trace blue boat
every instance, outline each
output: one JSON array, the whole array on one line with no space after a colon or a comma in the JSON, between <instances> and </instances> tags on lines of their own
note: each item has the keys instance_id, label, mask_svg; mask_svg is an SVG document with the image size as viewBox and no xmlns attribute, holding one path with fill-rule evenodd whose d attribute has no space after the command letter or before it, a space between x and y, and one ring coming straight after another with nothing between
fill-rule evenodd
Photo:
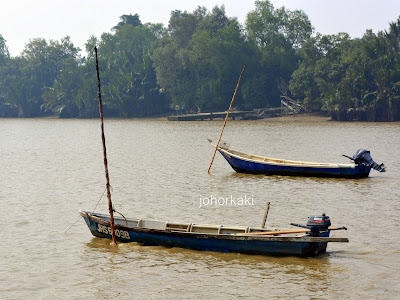
<instances>
[{"instance_id":1,"label":"blue boat","mask_svg":"<svg viewBox=\"0 0 400 300\"><path fill-rule=\"evenodd\" d=\"M114 216L116 240L123 243L136 242L146 245L157 245L169 247L179 247L197 250L271 255L290 256L315 256L326 252L328 242L348 242L348 238L329 237L330 231L344 228L330 228L329 217L325 217L329 222L326 227L310 226L292 225L304 227L296 230L274 231L246 226L230 226L205 224L175 223L152 220L136 219L128 219L124 217ZM80 212L91 232L95 237L111 239L110 216L103 214L84 211ZM323 218L314 216L309 225Z\"/></svg>"},{"instance_id":2,"label":"blue boat","mask_svg":"<svg viewBox=\"0 0 400 300\"><path fill-rule=\"evenodd\" d=\"M379 165L372 160L369 150L360 149L351 157L343 155L354 162L350 164L325 163L307 162L279 159L249 154L230 149L226 143L221 144L223 145L218 146L218 150L236 172L242 173L255 174L294 176L319 177L346 178L364 178L368 177L371 169L372 168L380 172L385 172L385 167L383 163ZM209 138L209 140L212 146L217 147Z\"/></svg>"}]
</instances>

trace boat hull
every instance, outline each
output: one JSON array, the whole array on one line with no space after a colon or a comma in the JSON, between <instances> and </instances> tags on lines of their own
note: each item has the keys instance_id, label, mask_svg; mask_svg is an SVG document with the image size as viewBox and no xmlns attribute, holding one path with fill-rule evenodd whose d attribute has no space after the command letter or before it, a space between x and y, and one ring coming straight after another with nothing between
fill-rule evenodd
<instances>
[{"instance_id":1,"label":"boat hull","mask_svg":"<svg viewBox=\"0 0 400 300\"><path fill-rule=\"evenodd\" d=\"M321 233L321 238L305 237L256 236L238 235L229 235L201 234L150 229L129 227L115 224L117 241L124 243L137 242L146 245L158 245L168 247L176 247L207 251L230 252L241 253L286 256L303 256L301 257L315 256L326 252L327 242L321 240L329 237L329 231ZM111 231L109 222L92 216L89 212L80 212L84 219L92 234L97 237L111 239Z\"/></svg>"},{"instance_id":2,"label":"boat hull","mask_svg":"<svg viewBox=\"0 0 400 300\"><path fill-rule=\"evenodd\" d=\"M273 164L265 162L260 162L241 158L237 156L231 155L222 149L217 149L228 162L233 169L238 173L257 174L271 175L292 176L317 177L346 178L364 178L368 177L371 169L371 167L364 165L337 165L337 167L311 166L306 166L283 164Z\"/></svg>"}]
</instances>

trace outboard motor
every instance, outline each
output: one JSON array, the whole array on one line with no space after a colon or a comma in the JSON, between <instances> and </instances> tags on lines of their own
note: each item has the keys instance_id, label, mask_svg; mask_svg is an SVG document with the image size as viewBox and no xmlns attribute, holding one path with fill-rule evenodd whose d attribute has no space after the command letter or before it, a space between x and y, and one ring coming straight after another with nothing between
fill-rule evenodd
<instances>
[{"instance_id":1,"label":"outboard motor","mask_svg":"<svg viewBox=\"0 0 400 300\"><path fill-rule=\"evenodd\" d=\"M310 231L306 233L311 236L318 237L320 233L320 232L328 230L331 225L330 218L324 214L320 215L322 216L311 216L309 217L306 225L302 225L293 223L291 223L291 225L304 228L310 229Z\"/></svg>"},{"instance_id":2,"label":"outboard motor","mask_svg":"<svg viewBox=\"0 0 400 300\"><path fill-rule=\"evenodd\" d=\"M328 229L331 225L330 218L324 214L321 216L310 216L308 219L306 227L310 228L310 235L313 236L319 236L319 232L328 230Z\"/></svg>"},{"instance_id":3,"label":"outboard motor","mask_svg":"<svg viewBox=\"0 0 400 300\"><path fill-rule=\"evenodd\" d=\"M348 155L342 155L354 161L355 164L360 165L364 165L369 166L374 169L380 172L386 172L386 168L383 163L379 165L375 162L373 160L370 154L370 151L363 149L359 149L352 157L346 156Z\"/></svg>"}]
</instances>

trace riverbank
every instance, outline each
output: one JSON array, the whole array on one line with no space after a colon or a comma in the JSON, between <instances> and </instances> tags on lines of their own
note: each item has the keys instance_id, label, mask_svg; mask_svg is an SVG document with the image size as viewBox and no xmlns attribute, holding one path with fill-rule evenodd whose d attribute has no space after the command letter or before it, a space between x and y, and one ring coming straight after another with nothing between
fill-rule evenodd
<instances>
[{"instance_id":1,"label":"riverbank","mask_svg":"<svg viewBox=\"0 0 400 300\"><path fill-rule=\"evenodd\" d=\"M308 113L306 114L289 115L287 116L277 117L265 118L256 120L252 120L252 121L257 122L324 122L331 121L330 117L320 113ZM163 116L164 117L160 117L150 118L148 119L168 120L168 118ZM243 121L242 119L238 118L234 120L233 121L230 117L228 121L228 122ZM207 120L196 120L199 121L223 121L223 119L219 118L221 119Z\"/></svg>"},{"instance_id":2,"label":"riverbank","mask_svg":"<svg viewBox=\"0 0 400 300\"><path fill-rule=\"evenodd\" d=\"M267 118L256 120L251 120L254 122L322 122L333 121L330 117L325 115L318 112L313 113L301 114L278 117ZM135 118L123 118L109 117L105 117L105 119L135 119L167 121L168 117L164 115L162 116L147 117ZM36 119L61 119L56 115L50 115L43 117L39 117ZM233 120L230 117L228 122L243 121L239 118ZM214 121L223 121L223 118L211 120ZM67 118L65 119L75 119L75 118ZM22 118L25 119L32 119L30 118ZM212 121L210 120L202 120L205 121ZM82 118L76 118L77 120ZM19 119L17 118L11 118L14 119Z\"/></svg>"}]
</instances>

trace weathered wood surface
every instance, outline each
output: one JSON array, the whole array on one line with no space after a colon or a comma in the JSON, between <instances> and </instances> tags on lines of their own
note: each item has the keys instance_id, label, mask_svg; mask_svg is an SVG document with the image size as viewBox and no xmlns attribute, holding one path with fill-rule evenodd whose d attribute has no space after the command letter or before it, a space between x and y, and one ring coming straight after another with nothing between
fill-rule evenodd
<instances>
[{"instance_id":1,"label":"weathered wood surface","mask_svg":"<svg viewBox=\"0 0 400 300\"><path fill-rule=\"evenodd\" d=\"M98 57L98 53L96 45L94 48L95 52L96 71L97 77L99 108L100 117L101 121L101 135L103 148L104 164L105 168L106 186L107 193L108 203L110 218L110 223L112 234L112 238L113 244L117 244L115 232L115 228L113 212L113 207L111 198L110 185L108 168L107 157L106 145L105 141L104 126L103 113L101 93L101 85L99 72Z\"/></svg>"}]
</instances>

